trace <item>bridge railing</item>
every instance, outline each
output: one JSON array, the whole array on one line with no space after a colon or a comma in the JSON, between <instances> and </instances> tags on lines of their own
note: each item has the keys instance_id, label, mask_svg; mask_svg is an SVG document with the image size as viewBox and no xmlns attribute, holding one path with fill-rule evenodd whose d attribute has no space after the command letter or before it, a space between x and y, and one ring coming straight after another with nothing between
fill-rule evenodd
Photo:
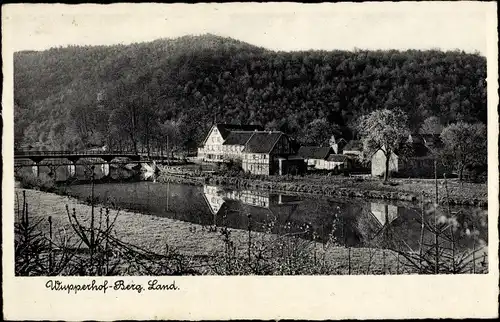
<instances>
[{"instance_id":1,"label":"bridge railing","mask_svg":"<svg viewBox=\"0 0 500 322\"><path fill-rule=\"evenodd\" d=\"M14 155L17 156L54 156L69 155L67 156L74 155L129 155L134 156L138 155L137 153L128 151L106 151L93 150L89 151L15 151Z\"/></svg>"}]
</instances>

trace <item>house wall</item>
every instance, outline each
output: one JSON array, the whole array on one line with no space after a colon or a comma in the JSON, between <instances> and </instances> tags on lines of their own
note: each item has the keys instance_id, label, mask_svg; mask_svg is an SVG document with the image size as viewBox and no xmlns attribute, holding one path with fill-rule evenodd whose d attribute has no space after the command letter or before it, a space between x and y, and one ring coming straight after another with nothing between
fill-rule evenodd
<instances>
[{"instance_id":1,"label":"house wall","mask_svg":"<svg viewBox=\"0 0 500 322\"><path fill-rule=\"evenodd\" d=\"M198 149L198 157L205 161L212 162L223 162L223 145L224 140L222 136L218 130L217 127L213 126L207 137L207 138L203 147Z\"/></svg>"},{"instance_id":2,"label":"house wall","mask_svg":"<svg viewBox=\"0 0 500 322\"><path fill-rule=\"evenodd\" d=\"M340 169L349 168L349 164L345 162L338 162L330 161L322 159L310 159L306 160L306 162L308 167L309 167L313 166L315 170L332 170L336 168L340 170Z\"/></svg>"},{"instance_id":3,"label":"house wall","mask_svg":"<svg viewBox=\"0 0 500 322\"><path fill-rule=\"evenodd\" d=\"M287 136L283 134L270 153L242 153L242 167L245 172L249 172L253 174L264 175L268 175L279 174L279 162L276 156L283 155L289 155L294 153L289 140ZM285 160L282 164L282 174L287 174L289 170L299 168L298 172L303 171L304 165L302 159L299 164Z\"/></svg>"},{"instance_id":4,"label":"house wall","mask_svg":"<svg viewBox=\"0 0 500 322\"><path fill-rule=\"evenodd\" d=\"M429 178L434 176L434 159L430 158L410 158L406 159L400 158L393 153L390 160L389 169L393 176L406 177L427 177ZM378 150L371 159L372 167L372 176L383 176L385 171L385 157L382 151ZM438 161L437 168L437 174L441 177L445 169Z\"/></svg>"},{"instance_id":5,"label":"house wall","mask_svg":"<svg viewBox=\"0 0 500 322\"><path fill-rule=\"evenodd\" d=\"M326 165L325 160L321 159L307 159L306 162L308 166L313 167L316 169L326 169Z\"/></svg>"},{"instance_id":6,"label":"house wall","mask_svg":"<svg viewBox=\"0 0 500 322\"><path fill-rule=\"evenodd\" d=\"M340 170L341 170L347 167L347 165L343 162L330 161L324 160L325 168L323 169L332 170L336 168Z\"/></svg>"},{"instance_id":7,"label":"house wall","mask_svg":"<svg viewBox=\"0 0 500 322\"><path fill-rule=\"evenodd\" d=\"M271 156L269 154L261 153L243 153L242 163L242 167L245 172L249 172L253 174L264 175L269 175L272 167L272 160L270 160Z\"/></svg>"},{"instance_id":8,"label":"house wall","mask_svg":"<svg viewBox=\"0 0 500 322\"><path fill-rule=\"evenodd\" d=\"M379 150L372 156L371 163L371 175L374 176L383 176L385 173L385 164L386 158L384 154L381 150ZM399 166L400 165L398 156L393 153L392 153L390 158L389 167L389 173L394 172L398 172Z\"/></svg>"},{"instance_id":9,"label":"house wall","mask_svg":"<svg viewBox=\"0 0 500 322\"><path fill-rule=\"evenodd\" d=\"M286 135L282 135L279 140L276 144L271 152L272 155L279 155L277 154L286 155L293 154L294 152L292 149L290 142L287 136Z\"/></svg>"},{"instance_id":10,"label":"house wall","mask_svg":"<svg viewBox=\"0 0 500 322\"><path fill-rule=\"evenodd\" d=\"M430 178L434 177L434 159L430 158L411 158L408 160L400 160L400 170L397 175L401 176L416 177L424 177ZM437 166L437 174L441 177L445 169L438 161Z\"/></svg>"},{"instance_id":11,"label":"house wall","mask_svg":"<svg viewBox=\"0 0 500 322\"><path fill-rule=\"evenodd\" d=\"M242 160L243 156L242 151L245 147L241 145L222 145L222 149L223 159L226 160Z\"/></svg>"}]
</instances>

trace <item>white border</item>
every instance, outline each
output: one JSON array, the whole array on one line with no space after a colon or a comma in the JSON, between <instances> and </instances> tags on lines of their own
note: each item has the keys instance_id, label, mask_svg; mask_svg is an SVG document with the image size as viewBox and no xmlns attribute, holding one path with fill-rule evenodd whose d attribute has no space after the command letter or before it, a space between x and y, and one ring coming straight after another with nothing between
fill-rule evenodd
<instances>
[{"instance_id":1,"label":"white border","mask_svg":"<svg viewBox=\"0 0 500 322\"><path fill-rule=\"evenodd\" d=\"M484 10L488 25L487 71L488 93L488 129L489 179L489 275L423 276L330 276L308 277L175 277L176 284L181 288L178 292L146 293L139 294L131 292L106 294L83 292L76 295L48 291L44 286L48 278L15 278L13 271L13 179L13 98L12 87L13 81L12 50L9 46L17 33L11 27L10 14L24 10L56 10L61 7L44 5L16 6L4 6L2 12L2 52L4 80L2 101L4 122L3 144L4 179L2 183L3 209L3 283L4 317L10 319L114 320L119 319L235 319L239 318L268 319L288 318L292 319L373 318L451 318L496 317L498 313L498 236L498 155L497 36L496 3L472 2L471 6L478 10ZM96 6L79 5L64 9L77 12L96 10ZM119 13L140 10L131 5L113 5ZM58 278L62 281L87 282L92 278ZM124 278L128 281L147 283L148 277ZM353 4L351 10L367 10L362 4ZM260 10L256 7L245 4L245 10ZM305 5L304 10L311 10L315 5ZM161 278L161 282L170 282L172 278ZM119 278L108 278L112 281ZM387 4L379 4L388 8Z\"/></svg>"}]
</instances>

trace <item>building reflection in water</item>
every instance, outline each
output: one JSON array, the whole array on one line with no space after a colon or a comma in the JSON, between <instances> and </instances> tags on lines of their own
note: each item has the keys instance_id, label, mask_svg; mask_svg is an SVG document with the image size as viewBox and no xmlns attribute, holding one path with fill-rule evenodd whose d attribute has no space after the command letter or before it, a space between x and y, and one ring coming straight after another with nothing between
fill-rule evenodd
<instances>
[{"instance_id":1,"label":"building reflection in water","mask_svg":"<svg viewBox=\"0 0 500 322\"><path fill-rule=\"evenodd\" d=\"M219 187L210 185L204 185L203 190L203 194L212 214L217 214L221 209L224 203L228 200L237 201L249 206L264 208L270 208L274 206L298 203L301 200L297 197L278 194L273 194L263 191L239 190L225 190Z\"/></svg>"},{"instance_id":2,"label":"building reflection in water","mask_svg":"<svg viewBox=\"0 0 500 322\"><path fill-rule=\"evenodd\" d=\"M225 201L221 195L219 195L221 189L215 186L205 185L203 188L203 195L207 203L212 214L215 215L219 212L225 202Z\"/></svg>"},{"instance_id":3,"label":"building reflection in water","mask_svg":"<svg viewBox=\"0 0 500 322\"><path fill-rule=\"evenodd\" d=\"M399 216L398 213L399 207L392 205L377 203L372 202L371 205L371 212L375 217L378 221L382 227L388 225L389 225Z\"/></svg>"}]
</instances>

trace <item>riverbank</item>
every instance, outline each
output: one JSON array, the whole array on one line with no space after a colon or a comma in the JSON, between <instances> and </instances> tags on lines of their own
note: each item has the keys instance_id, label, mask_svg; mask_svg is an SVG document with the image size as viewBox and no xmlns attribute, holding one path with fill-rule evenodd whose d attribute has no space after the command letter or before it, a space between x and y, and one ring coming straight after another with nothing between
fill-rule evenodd
<instances>
[{"instance_id":1,"label":"riverbank","mask_svg":"<svg viewBox=\"0 0 500 322\"><path fill-rule=\"evenodd\" d=\"M216 230L202 225L127 211L119 211L115 228L115 236L123 241L156 253L164 253L168 250L173 250L191 260L196 259L201 274L215 274L213 268L201 265L200 259L206 258L223 257L227 254L226 243L223 238L220 227ZM376 274L403 272L397 260L397 255L389 250L362 248L348 248L336 246L324 247L322 244L304 241L300 246L301 251L317 259L324 258L328 268L323 274ZM16 193L20 195L24 190L30 209L30 217L36 220L42 220L39 227L44 235L49 233L48 215L52 218L54 236L61 239L65 237L75 237L66 213L66 204L72 211L74 207L77 216L81 222L89 224L91 207L74 198L35 190L17 189ZM248 250L248 231L244 230L229 229L234 252L238 256L244 258ZM278 240L280 236L265 233L251 232L252 243L260 246L268 246ZM99 214L101 207L97 207L95 214ZM111 215L113 218L117 211L111 210Z\"/></svg>"},{"instance_id":2,"label":"riverbank","mask_svg":"<svg viewBox=\"0 0 500 322\"><path fill-rule=\"evenodd\" d=\"M397 200L409 202L421 201L422 197L428 200L435 200L435 181L428 179L391 179L390 184L384 184L380 179L361 177L315 176L280 176L269 176L265 178L247 178L226 176L211 174L197 174L187 171L182 173L170 171L167 167L160 170L159 181L197 185L210 184L261 190L266 190L323 195L336 198L355 198L389 200ZM441 178L438 182L438 195L439 203L444 204L449 200L450 205L460 205L482 207L487 207L488 201L488 193L487 184L460 182L454 179L445 181ZM449 198L445 198L448 193Z\"/></svg>"}]
</instances>

